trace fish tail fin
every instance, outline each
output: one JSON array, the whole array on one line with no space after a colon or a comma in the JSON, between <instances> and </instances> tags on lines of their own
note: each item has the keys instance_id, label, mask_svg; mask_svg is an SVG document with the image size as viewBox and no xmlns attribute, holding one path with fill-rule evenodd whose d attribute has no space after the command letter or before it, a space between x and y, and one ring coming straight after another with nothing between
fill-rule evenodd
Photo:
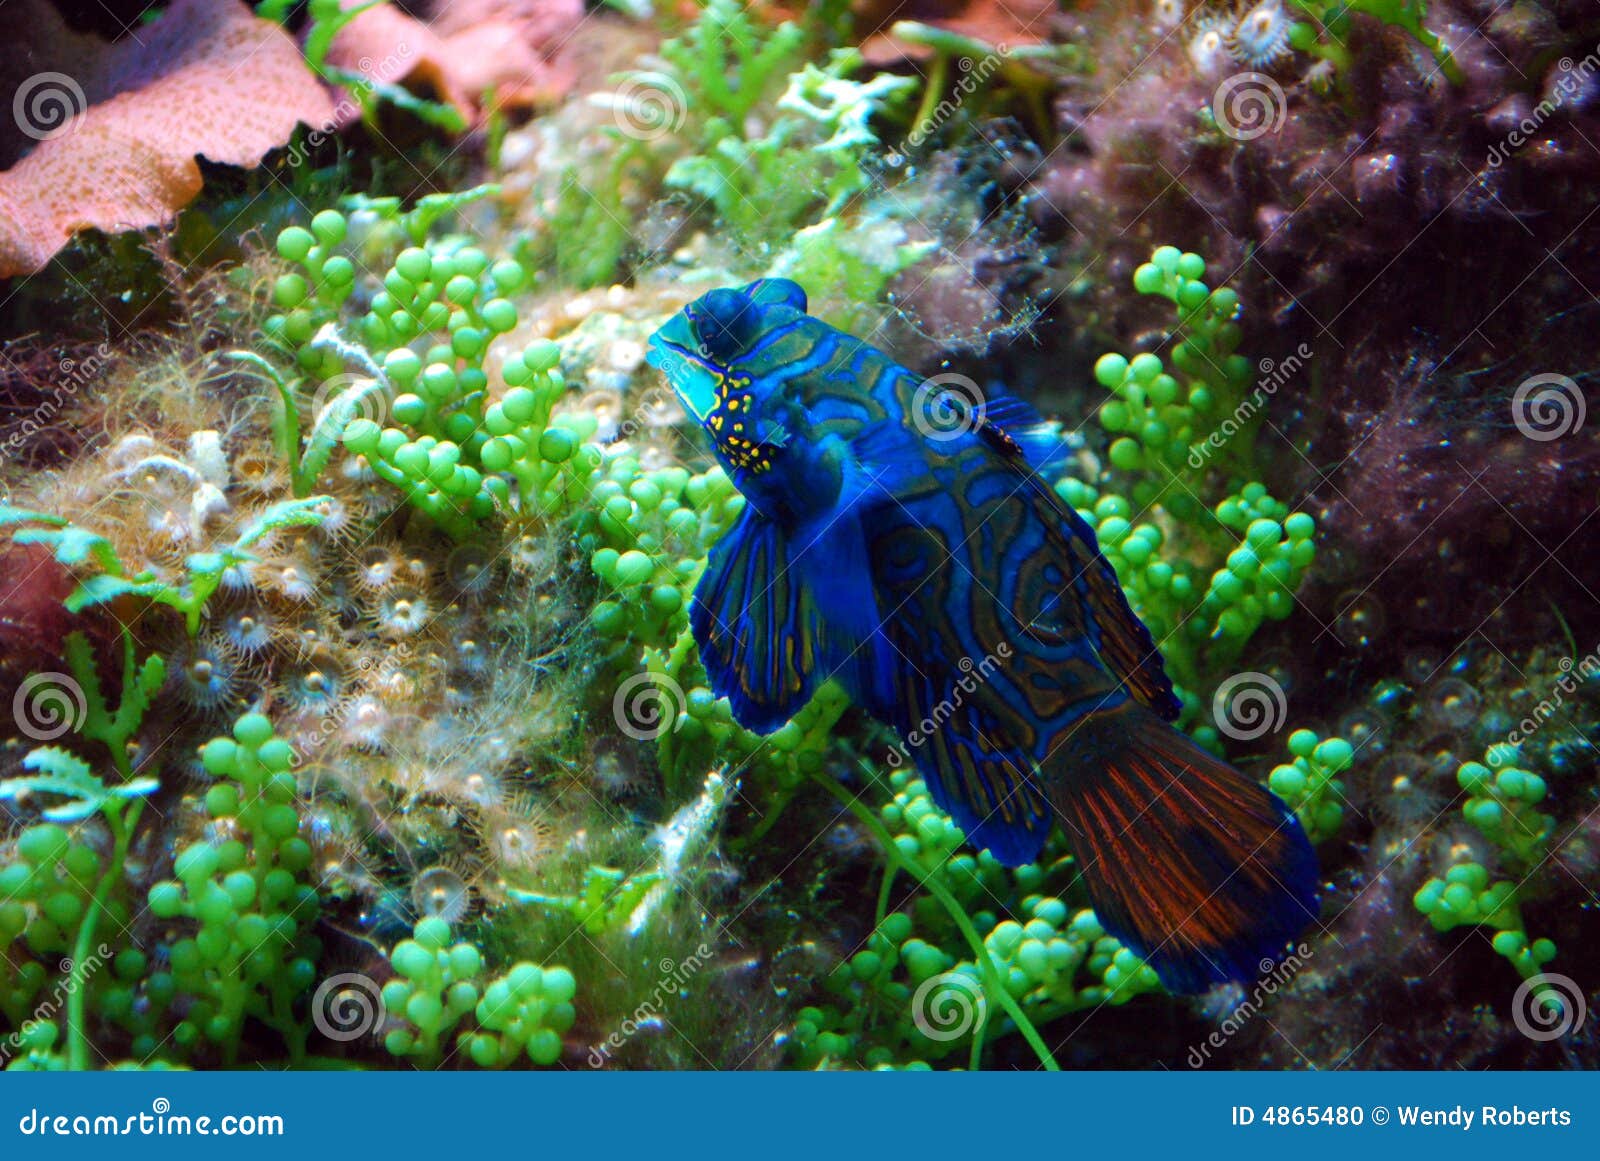
<instances>
[{"instance_id":1,"label":"fish tail fin","mask_svg":"<svg viewBox=\"0 0 1600 1161\"><path fill-rule=\"evenodd\" d=\"M1101 926L1149 961L1168 988L1180 992L1201 992L1217 982L1257 979L1318 913L1318 873L1315 855L1297 818L1279 798L1208 752L1146 708L1131 702L1087 716L1062 751L1071 754L1050 780L1050 799L1078 862Z\"/></svg>"}]
</instances>

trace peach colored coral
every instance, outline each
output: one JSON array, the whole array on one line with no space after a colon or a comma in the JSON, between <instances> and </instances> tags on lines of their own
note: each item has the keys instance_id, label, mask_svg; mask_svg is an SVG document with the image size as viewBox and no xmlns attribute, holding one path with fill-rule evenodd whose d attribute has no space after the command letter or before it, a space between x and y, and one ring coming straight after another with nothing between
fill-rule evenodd
<instances>
[{"instance_id":1,"label":"peach colored coral","mask_svg":"<svg viewBox=\"0 0 1600 1161\"><path fill-rule=\"evenodd\" d=\"M366 10L354 18L334 39L326 58L329 65L385 83L411 82L432 88L438 99L454 107L470 123L481 119L480 99L491 89L499 107L525 107L557 101L577 79L555 56L584 17L580 0L452 0L436 6L430 20L418 19L386 4ZM353 120L356 112L348 101L340 105L343 120ZM347 7L362 0L346 0Z\"/></svg>"},{"instance_id":2,"label":"peach colored coral","mask_svg":"<svg viewBox=\"0 0 1600 1161\"><path fill-rule=\"evenodd\" d=\"M322 126L333 118L332 102L289 36L236 0L176 0L159 20L113 45L72 34L44 0L18 0L24 10L28 58L74 80L88 105L69 122L58 126L0 178L0 277L36 272L78 232L91 227L113 232L166 224L200 191L202 180L196 157L238 166L256 166L267 152L286 143L297 123Z\"/></svg>"}]
</instances>

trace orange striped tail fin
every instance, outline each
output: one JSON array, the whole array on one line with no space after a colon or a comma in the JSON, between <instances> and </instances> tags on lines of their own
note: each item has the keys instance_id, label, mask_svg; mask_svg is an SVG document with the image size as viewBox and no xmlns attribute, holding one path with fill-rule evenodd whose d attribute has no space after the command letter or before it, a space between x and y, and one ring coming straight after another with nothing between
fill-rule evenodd
<instances>
[{"instance_id":1,"label":"orange striped tail fin","mask_svg":"<svg viewBox=\"0 0 1600 1161\"><path fill-rule=\"evenodd\" d=\"M1219 982L1255 979L1318 914L1318 873L1315 855L1296 817L1279 798L1209 753L1142 706L1130 703L1086 717L1064 749L1066 767L1050 779L1049 797L1080 867L1101 925L1150 962L1169 990L1198 993Z\"/></svg>"}]
</instances>

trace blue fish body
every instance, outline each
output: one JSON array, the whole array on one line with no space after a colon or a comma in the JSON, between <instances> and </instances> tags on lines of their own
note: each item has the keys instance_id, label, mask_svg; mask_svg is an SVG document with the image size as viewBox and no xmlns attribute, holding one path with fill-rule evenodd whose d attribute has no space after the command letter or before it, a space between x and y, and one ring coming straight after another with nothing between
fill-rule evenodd
<instances>
[{"instance_id":1,"label":"blue fish body","mask_svg":"<svg viewBox=\"0 0 1600 1161\"><path fill-rule=\"evenodd\" d=\"M736 721L760 733L776 730L830 677L899 734L932 794L972 841L1011 866L1031 861L1059 821L1104 927L1150 960L1168 987L1185 992L1254 975L1317 915L1317 864L1301 827L1282 802L1171 727L1179 707L1150 634L1132 612L1088 525L1057 498L1040 473L1066 452L1026 406L1008 398L953 392L913 374L881 352L807 314L805 292L787 280L767 279L702 295L652 336L648 359L665 373L747 503L734 527L714 546L691 607L691 624L713 691L729 698Z\"/></svg>"}]
</instances>

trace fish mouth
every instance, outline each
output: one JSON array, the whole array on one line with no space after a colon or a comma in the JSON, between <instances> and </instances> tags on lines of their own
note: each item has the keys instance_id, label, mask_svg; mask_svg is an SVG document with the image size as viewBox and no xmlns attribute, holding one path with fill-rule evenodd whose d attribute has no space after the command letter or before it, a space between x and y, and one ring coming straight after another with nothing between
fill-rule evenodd
<instances>
[{"instance_id":1,"label":"fish mouth","mask_svg":"<svg viewBox=\"0 0 1600 1161\"><path fill-rule=\"evenodd\" d=\"M724 372L699 354L674 331L682 331L686 335L689 329L687 320L680 313L649 337L646 362L663 373L686 409L701 423L705 423L718 402L718 388L725 378Z\"/></svg>"}]
</instances>

